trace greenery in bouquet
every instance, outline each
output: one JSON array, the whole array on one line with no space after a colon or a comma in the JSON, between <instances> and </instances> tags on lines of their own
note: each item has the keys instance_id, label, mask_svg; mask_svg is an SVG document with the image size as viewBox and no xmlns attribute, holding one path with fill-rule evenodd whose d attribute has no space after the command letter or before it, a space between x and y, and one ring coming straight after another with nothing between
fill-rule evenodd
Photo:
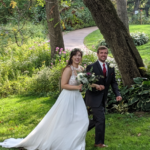
<instances>
[{"instance_id":1,"label":"greenery in bouquet","mask_svg":"<svg viewBox=\"0 0 150 150\"><path fill-rule=\"evenodd\" d=\"M91 68L90 71L83 70L85 71L81 72L78 73L76 78L79 83L82 84L83 84L81 91L84 92L87 90L91 90L92 92L92 88L91 85L97 81L98 81L98 79L99 77L94 75L96 74L92 72L93 68Z\"/></svg>"}]
</instances>

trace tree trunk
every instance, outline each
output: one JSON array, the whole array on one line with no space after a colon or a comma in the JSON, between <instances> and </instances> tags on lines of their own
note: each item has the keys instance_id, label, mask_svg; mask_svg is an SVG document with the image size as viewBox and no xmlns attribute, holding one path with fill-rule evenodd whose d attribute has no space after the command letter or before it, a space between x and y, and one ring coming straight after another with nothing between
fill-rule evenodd
<instances>
[{"instance_id":1,"label":"tree trunk","mask_svg":"<svg viewBox=\"0 0 150 150\"><path fill-rule=\"evenodd\" d=\"M135 12L136 11L140 10L139 9L140 4L140 0L135 0L134 9L132 17L132 21L136 20L135 19L134 15L135 16L136 15ZM140 11L139 13L141 13Z\"/></svg>"},{"instance_id":2,"label":"tree trunk","mask_svg":"<svg viewBox=\"0 0 150 150\"><path fill-rule=\"evenodd\" d=\"M58 0L46 0L46 10L47 18L49 33L50 42L51 50L51 57L53 57L56 52L56 47L63 48L64 50L64 43L62 33L60 20L58 4Z\"/></svg>"},{"instance_id":3,"label":"tree trunk","mask_svg":"<svg viewBox=\"0 0 150 150\"><path fill-rule=\"evenodd\" d=\"M150 4L150 0L148 0L145 6L146 17L149 17L149 12Z\"/></svg>"},{"instance_id":4,"label":"tree trunk","mask_svg":"<svg viewBox=\"0 0 150 150\"><path fill-rule=\"evenodd\" d=\"M109 44L111 50L115 60L118 66L123 80L123 84L126 85L131 86L133 83L133 78L138 77L140 77L145 74L143 70L139 70L139 67L144 67L144 65L141 57L137 49L136 48L132 39L126 28L122 22L119 18L113 5L110 0L83 0L84 4L88 7L92 14L93 18L108 44Z\"/></svg>"},{"instance_id":5,"label":"tree trunk","mask_svg":"<svg viewBox=\"0 0 150 150\"><path fill-rule=\"evenodd\" d=\"M119 17L124 24L128 31L129 31L128 19L127 12L127 1L125 0L117 0L117 12Z\"/></svg>"},{"instance_id":6,"label":"tree trunk","mask_svg":"<svg viewBox=\"0 0 150 150\"><path fill-rule=\"evenodd\" d=\"M136 13L134 12L139 10L140 0L135 0L134 10L133 14L134 14Z\"/></svg>"}]
</instances>

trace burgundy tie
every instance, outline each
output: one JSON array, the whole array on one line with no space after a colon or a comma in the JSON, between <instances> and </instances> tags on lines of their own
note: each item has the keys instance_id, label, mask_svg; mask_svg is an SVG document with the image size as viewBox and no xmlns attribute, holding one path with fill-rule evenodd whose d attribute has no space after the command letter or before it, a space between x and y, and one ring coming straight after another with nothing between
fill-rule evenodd
<instances>
[{"instance_id":1,"label":"burgundy tie","mask_svg":"<svg viewBox=\"0 0 150 150\"><path fill-rule=\"evenodd\" d=\"M106 79L106 71L105 64L103 64L103 74Z\"/></svg>"}]
</instances>

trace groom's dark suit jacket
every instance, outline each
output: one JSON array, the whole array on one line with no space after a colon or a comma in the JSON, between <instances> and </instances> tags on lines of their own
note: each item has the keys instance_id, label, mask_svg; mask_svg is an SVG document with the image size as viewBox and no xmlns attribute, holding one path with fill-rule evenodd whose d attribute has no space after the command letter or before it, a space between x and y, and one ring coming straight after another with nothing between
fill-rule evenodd
<instances>
[{"instance_id":1,"label":"groom's dark suit jacket","mask_svg":"<svg viewBox=\"0 0 150 150\"><path fill-rule=\"evenodd\" d=\"M115 93L116 97L121 95L120 94L120 93L118 89L118 85L115 78L115 73L114 68L110 68L108 62L107 64L107 77L105 78L100 77L99 81L98 81L94 84L103 85L105 86L105 89L101 91L97 91L96 88L92 88L92 91L88 90L87 91L85 97L85 102L87 106L94 107L99 107L101 104L102 103L105 108L105 106L107 98L108 91L110 84L112 88L114 93ZM95 63L88 65L86 70L88 71L93 67L92 73L93 71L97 77L97 74L99 77L99 75L103 76L103 72L101 67L98 61L95 62Z\"/></svg>"}]
</instances>

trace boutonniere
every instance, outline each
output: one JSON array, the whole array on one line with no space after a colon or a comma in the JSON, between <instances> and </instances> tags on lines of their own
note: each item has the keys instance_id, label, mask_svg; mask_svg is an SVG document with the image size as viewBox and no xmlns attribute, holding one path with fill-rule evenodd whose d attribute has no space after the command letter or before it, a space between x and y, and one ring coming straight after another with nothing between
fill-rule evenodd
<instances>
[{"instance_id":1,"label":"boutonniere","mask_svg":"<svg viewBox=\"0 0 150 150\"><path fill-rule=\"evenodd\" d=\"M116 66L113 64L109 64L109 66L110 68L114 68Z\"/></svg>"}]
</instances>

